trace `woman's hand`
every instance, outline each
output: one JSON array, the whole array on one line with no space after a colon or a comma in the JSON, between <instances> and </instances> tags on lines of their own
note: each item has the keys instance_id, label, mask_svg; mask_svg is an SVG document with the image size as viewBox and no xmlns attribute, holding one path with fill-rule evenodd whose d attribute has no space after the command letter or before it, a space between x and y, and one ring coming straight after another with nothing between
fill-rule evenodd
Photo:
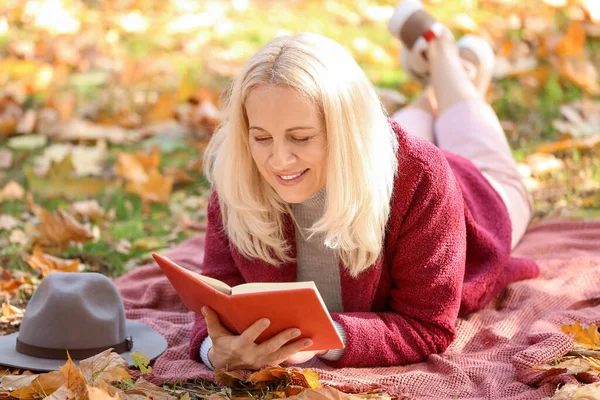
<instances>
[{"instance_id":1,"label":"woman's hand","mask_svg":"<svg viewBox=\"0 0 600 400\"><path fill-rule=\"evenodd\" d=\"M301 351L293 355L287 359L286 358L285 363L292 365L296 364L300 364L306 362L317 356L323 355L328 351L324 350L322 351Z\"/></svg>"},{"instance_id":2,"label":"woman's hand","mask_svg":"<svg viewBox=\"0 0 600 400\"><path fill-rule=\"evenodd\" d=\"M257 321L240 335L236 335L232 333L220 323L217 313L205 305L202 310L213 345L208 354L209 359L215 369L259 369L265 366L273 366L278 365L290 358L298 352L312 344L310 338L286 344L296 338L300 335L299 329L293 328L285 330L259 345L254 342L268 326L270 322L264 318Z\"/></svg>"}]
</instances>

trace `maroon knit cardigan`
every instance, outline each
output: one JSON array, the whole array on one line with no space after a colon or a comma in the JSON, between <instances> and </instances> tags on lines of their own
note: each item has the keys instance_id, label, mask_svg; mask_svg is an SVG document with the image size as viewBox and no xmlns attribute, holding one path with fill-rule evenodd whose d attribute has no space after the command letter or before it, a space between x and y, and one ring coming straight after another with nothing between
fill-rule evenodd
<instances>
[{"instance_id":1,"label":"maroon knit cardigan","mask_svg":"<svg viewBox=\"0 0 600 400\"><path fill-rule=\"evenodd\" d=\"M428 142L407 134L396 122L390 121L399 138L399 170L390 204L391 210L383 249L379 260L356 278L351 278L340 260L341 289L344 313L331 313L333 319L344 327L347 337L346 351L340 360L326 362L335 367L361 367L399 365L422 361L431 354L443 352L455 338L455 323L458 318L483 307L511 282L537 277L540 269L533 260L510 257L511 225L506 207L497 193L469 160L437 148ZM291 262L275 267L260 260L243 258L224 235L217 194L213 191L209 202L203 273L223 281L232 286L246 282L294 282L297 276L296 263ZM199 348L207 333L204 317L197 315L192 333L190 355L199 361ZM286 238L292 249L291 256L296 257L294 226L290 216L286 216Z\"/></svg>"}]
</instances>

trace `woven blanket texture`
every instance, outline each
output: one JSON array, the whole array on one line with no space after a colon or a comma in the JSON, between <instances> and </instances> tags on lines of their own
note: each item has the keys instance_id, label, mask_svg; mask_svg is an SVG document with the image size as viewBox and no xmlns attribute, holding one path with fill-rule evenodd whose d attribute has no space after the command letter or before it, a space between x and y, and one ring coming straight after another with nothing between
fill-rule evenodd
<instances>
[{"instance_id":1,"label":"woven blanket texture","mask_svg":"<svg viewBox=\"0 0 600 400\"><path fill-rule=\"evenodd\" d=\"M545 373L531 369L534 365L547 363L571 350L572 340L561 332L560 326L578 321L583 325L599 323L600 317L600 221L546 221L531 227L514 252L515 256L535 258L542 268L540 278L513 283L504 290L484 309L457 321L457 338L444 354L430 356L426 361L412 365L382 368L353 368L331 369L317 359L302 366L312 368L320 374L322 383L334 386L346 392L359 393L375 388L382 388L397 398L506 399L539 399L553 394L558 384L594 381L598 378L585 374L576 378L565 373ZM185 308L167 279L154 263L136 269L115 280L122 295L128 318L140 320L163 334L169 343L169 349L154 362L152 374L146 378L156 383L199 378L214 379L214 373L201 364L188 359L189 340L193 322L193 314ZM176 262L197 272L201 272L205 237L201 234L164 253Z\"/></svg>"}]
</instances>

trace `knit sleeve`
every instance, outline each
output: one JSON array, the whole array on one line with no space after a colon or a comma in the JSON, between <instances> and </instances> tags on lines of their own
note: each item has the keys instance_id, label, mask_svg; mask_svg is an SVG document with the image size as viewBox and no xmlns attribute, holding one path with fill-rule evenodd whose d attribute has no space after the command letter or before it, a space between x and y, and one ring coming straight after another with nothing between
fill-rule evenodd
<instances>
[{"instance_id":1,"label":"knit sleeve","mask_svg":"<svg viewBox=\"0 0 600 400\"><path fill-rule=\"evenodd\" d=\"M210 197L207 208L207 224L204 259L202 269L202 274L214 278L221 280L231 286L239 285L245 282L234 261L231 251L229 239L223 229L223 224L217 194L213 191ZM190 353L191 358L201 362L199 350L204 340L208 335L206 324L203 315L195 315L195 319L191 334Z\"/></svg>"},{"instance_id":2,"label":"knit sleeve","mask_svg":"<svg viewBox=\"0 0 600 400\"><path fill-rule=\"evenodd\" d=\"M411 170L404 170L405 174L413 174L414 179L398 189L406 191L401 221L391 221L390 230L397 232L393 243L386 244L393 247L393 256L389 257L392 286L386 312L352 312L332 314L332 318L343 326L347 339L345 352L339 360L327 362L334 367L364 367L398 365L420 362L431 354L444 352L455 338L455 325L460 305L466 253L466 233L464 211L464 202L460 189L448 164L441 153L432 151L433 159Z\"/></svg>"}]
</instances>

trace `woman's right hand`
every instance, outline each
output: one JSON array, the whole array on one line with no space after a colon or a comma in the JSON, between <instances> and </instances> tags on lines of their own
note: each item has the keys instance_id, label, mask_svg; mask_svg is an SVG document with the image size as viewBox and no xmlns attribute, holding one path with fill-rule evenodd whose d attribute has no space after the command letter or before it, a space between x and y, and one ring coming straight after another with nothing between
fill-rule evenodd
<instances>
[{"instance_id":1,"label":"woman's right hand","mask_svg":"<svg viewBox=\"0 0 600 400\"><path fill-rule=\"evenodd\" d=\"M208 354L209 359L215 369L259 369L265 366L274 366L280 364L293 355L312 344L310 339L299 340L288 344L288 342L300 336L300 331L295 328L286 329L268 340L258 344L254 342L270 324L269 320L265 318L259 320L249 327L240 335L235 335L221 324L217 312L205 306L202 310L213 345Z\"/></svg>"}]
</instances>

